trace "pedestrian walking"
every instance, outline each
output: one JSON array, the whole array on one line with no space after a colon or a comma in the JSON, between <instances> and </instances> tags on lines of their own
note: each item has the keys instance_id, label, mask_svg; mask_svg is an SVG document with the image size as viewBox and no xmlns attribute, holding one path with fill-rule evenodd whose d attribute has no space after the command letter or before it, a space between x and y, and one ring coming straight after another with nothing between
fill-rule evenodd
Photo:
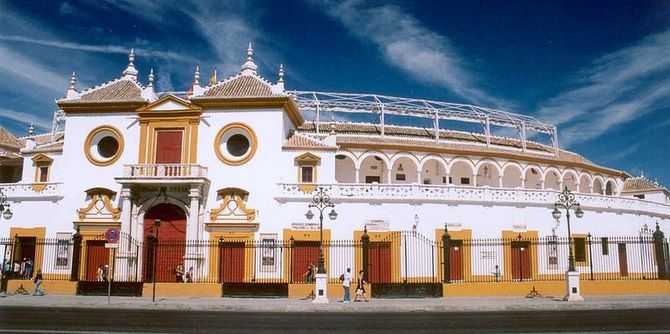
<instances>
[{"instance_id":1,"label":"pedestrian walking","mask_svg":"<svg viewBox=\"0 0 670 334\"><path fill-rule=\"evenodd\" d=\"M363 269L358 272L356 291L355 289L355 295L354 302L358 302L361 300L358 300L359 296L362 296L365 302L369 301L367 297L365 289L365 285L368 283L364 281Z\"/></svg>"},{"instance_id":2,"label":"pedestrian walking","mask_svg":"<svg viewBox=\"0 0 670 334\"><path fill-rule=\"evenodd\" d=\"M35 276L34 281L35 285L35 289L33 293L31 294L34 296L41 296L45 295L45 291L42 289L40 287L42 283L42 273L40 269Z\"/></svg>"},{"instance_id":3,"label":"pedestrian walking","mask_svg":"<svg viewBox=\"0 0 670 334\"><path fill-rule=\"evenodd\" d=\"M305 278L306 276L307 283L311 284L315 282L316 267L311 263L310 263L307 268L307 270L303 275Z\"/></svg>"},{"instance_id":4,"label":"pedestrian walking","mask_svg":"<svg viewBox=\"0 0 670 334\"><path fill-rule=\"evenodd\" d=\"M351 301L350 292L350 287L352 279L351 270L350 268L347 268L345 273L341 276L343 276L342 284L344 291L343 303L348 303Z\"/></svg>"},{"instance_id":5,"label":"pedestrian walking","mask_svg":"<svg viewBox=\"0 0 670 334\"><path fill-rule=\"evenodd\" d=\"M184 277L184 268L182 264L178 264L174 271L175 273L175 279L176 283L181 283L185 282Z\"/></svg>"},{"instance_id":6,"label":"pedestrian walking","mask_svg":"<svg viewBox=\"0 0 670 334\"><path fill-rule=\"evenodd\" d=\"M500 269L498 265L495 265L495 269L493 273L495 278L496 283L497 282L500 282Z\"/></svg>"},{"instance_id":7,"label":"pedestrian walking","mask_svg":"<svg viewBox=\"0 0 670 334\"><path fill-rule=\"evenodd\" d=\"M102 282L103 280L104 282L104 265L102 264L97 268L96 273L96 281Z\"/></svg>"}]
</instances>

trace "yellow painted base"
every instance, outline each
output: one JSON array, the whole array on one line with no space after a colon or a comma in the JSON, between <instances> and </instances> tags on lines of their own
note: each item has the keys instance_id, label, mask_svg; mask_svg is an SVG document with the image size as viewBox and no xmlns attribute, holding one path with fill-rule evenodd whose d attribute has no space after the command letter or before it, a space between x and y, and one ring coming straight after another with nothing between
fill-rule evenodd
<instances>
[{"instance_id":1,"label":"yellow painted base","mask_svg":"<svg viewBox=\"0 0 670 334\"><path fill-rule=\"evenodd\" d=\"M222 293L221 285L216 283L203 284L199 283L156 283L156 297L221 297ZM153 290L153 283L145 283L143 286L142 296L151 298Z\"/></svg>"},{"instance_id":2,"label":"yellow painted base","mask_svg":"<svg viewBox=\"0 0 670 334\"><path fill-rule=\"evenodd\" d=\"M307 299L311 298L314 294L315 284L289 284L288 297L292 299ZM341 284L337 283L329 283L327 288L327 292L329 300L334 301L338 301L343 299L344 290ZM367 284L366 287L366 295L370 298L373 288L371 284ZM351 299L353 300L355 297L355 284L351 286Z\"/></svg>"},{"instance_id":3,"label":"yellow painted base","mask_svg":"<svg viewBox=\"0 0 670 334\"><path fill-rule=\"evenodd\" d=\"M77 282L67 281L56 281L44 280L41 287L47 294L62 295L76 295L77 287ZM7 293L14 293L22 284L24 289L31 293L34 291L35 285L32 280L8 280Z\"/></svg>"},{"instance_id":4,"label":"yellow painted base","mask_svg":"<svg viewBox=\"0 0 670 334\"><path fill-rule=\"evenodd\" d=\"M536 291L545 296L554 296L559 297L565 295L565 281L553 281L549 282L505 282L465 283L443 284L443 297L490 296L525 296L535 287ZM603 281L587 281L581 280L580 285L582 295L670 295L670 281L656 280Z\"/></svg>"}]
</instances>

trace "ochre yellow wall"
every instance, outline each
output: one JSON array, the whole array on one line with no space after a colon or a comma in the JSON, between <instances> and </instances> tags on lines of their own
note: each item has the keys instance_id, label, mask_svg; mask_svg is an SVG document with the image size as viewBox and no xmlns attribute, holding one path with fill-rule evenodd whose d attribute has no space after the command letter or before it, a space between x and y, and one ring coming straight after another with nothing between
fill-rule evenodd
<instances>
[{"instance_id":1,"label":"ochre yellow wall","mask_svg":"<svg viewBox=\"0 0 670 334\"><path fill-rule=\"evenodd\" d=\"M536 291L544 296L563 297L566 293L565 281L553 281L549 282L501 282L471 283L443 284L443 297L487 296L514 296L521 297L525 296L535 287ZM582 295L670 295L670 281L658 280L595 281L588 281L582 280L580 284Z\"/></svg>"},{"instance_id":2,"label":"ochre yellow wall","mask_svg":"<svg viewBox=\"0 0 670 334\"><path fill-rule=\"evenodd\" d=\"M47 294L62 295L76 295L77 286L77 282L67 281L56 281L44 280L41 287ZM9 280L7 290L8 293L13 293L23 284L24 289L31 293L33 292L35 285L32 280Z\"/></svg>"},{"instance_id":3,"label":"ochre yellow wall","mask_svg":"<svg viewBox=\"0 0 670 334\"><path fill-rule=\"evenodd\" d=\"M216 283L211 283L207 284L201 283L156 283L156 297L222 297L222 292L221 285ZM143 286L142 296L151 298L153 286L152 283L145 283Z\"/></svg>"}]
</instances>

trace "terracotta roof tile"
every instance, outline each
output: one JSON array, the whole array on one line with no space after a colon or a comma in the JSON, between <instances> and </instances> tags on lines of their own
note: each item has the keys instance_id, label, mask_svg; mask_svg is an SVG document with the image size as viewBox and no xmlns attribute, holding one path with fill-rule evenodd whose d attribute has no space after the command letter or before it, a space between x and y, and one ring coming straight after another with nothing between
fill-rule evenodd
<instances>
[{"instance_id":1,"label":"terracotta roof tile","mask_svg":"<svg viewBox=\"0 0 670 334\"><path fill-rule=\"evenodd\" d=\"M106 85L102 85L98 87L95 87L83 92L78 100L74 100L77 102L87 103L92 102L113 102L136 101L146 101L142 96L142 89L139 84L131 80L118 79L116 81Z\"/></svg>"},{"instance_id":2,"label":"terracotta roof tile","mask_svg":"<svg viewBox=\"0 0 670 334\"><path fill-rule=\"evenodd\" d=\"M23 144L20 139L15 136L10 132L6 129L4 127L0 126L0 146L15 148L19 148L23 147Z\"/></svg>"},{"instance_id":3,"label":"terracotta roof tile","mask_svg":"<svg viewBox=\"0 0 670 334\"><path fill-rule=\"evenodd\" d=\"M263 97L280 96L272 93L271 85L262 79L254 75L237 75L207 88L202 96L209 97Z\"/></svg>"},{"instance_id":4,"label":"terracotta roof tile","mask_svg":"<svg viewBox=\"0 0 670 334\"><path fill-rule=\"evenodd\" d=\"M299 133L295 133L295 134L285 141L283 145L284 148L324 148L333 149L338 147L336 146L332 146L325 143L318 139L307 136Z\"/></svg>"},{"instance_id":5,"label":"terracotta roof tile","mask_svg":"<svg viewBox=\"0 0 670 334\"><path fill-rule=\"evenodd\" d=\"M635 177L627 178L624 182L624 184L622 192L628 192L648 190L665 190L665 188L661 185L656 182L650 180L643 176Z\"/></svg>"}]
</instances>

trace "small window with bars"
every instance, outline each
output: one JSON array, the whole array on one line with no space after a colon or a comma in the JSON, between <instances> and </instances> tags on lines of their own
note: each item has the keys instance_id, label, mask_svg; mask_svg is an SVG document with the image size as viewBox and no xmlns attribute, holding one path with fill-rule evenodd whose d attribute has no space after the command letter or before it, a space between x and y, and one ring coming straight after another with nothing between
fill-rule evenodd
<instances>
[{"instance_id":1,"label":"small window with bars","mask_svg":"<svg viewBox=\"0 0 670 334\"><path fill-rule=\"evenodd\" d=\"M314 183L314 167L312 166L301 166L301 182L304 183Z\"/></svg>"}]
</instances>

